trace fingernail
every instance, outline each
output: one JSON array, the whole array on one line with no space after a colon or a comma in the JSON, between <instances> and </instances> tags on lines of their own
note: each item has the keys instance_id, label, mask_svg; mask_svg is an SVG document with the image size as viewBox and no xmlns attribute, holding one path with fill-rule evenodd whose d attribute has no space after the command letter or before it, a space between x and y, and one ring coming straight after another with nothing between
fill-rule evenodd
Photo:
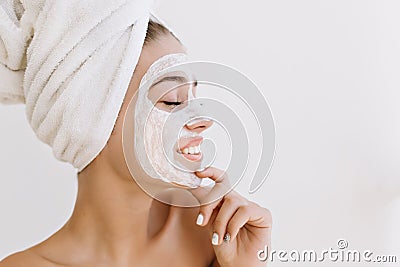
<instances>
[{"instance_id":1,"label":"fingernail","mask_svg":"<svg viewBox=\"0 0 400 267\"><path fill-rule=\"evenodd\" d=\"M202 225L204 220L204 216L200 213L197 218L196 224L198 225Z\"/></svg>"},{"instance_id":2,"label":"fingernail","mask_svg":"<svg viewBox=\"0 0 400 267\"><path fill-rule=\"evenodd\" d=\"M223 239L224 241L224 242L228 243L230 241L231 237L229 233L226 233Z\"/></svg>"},{"instance_id":3,"label":"fingernail","mask_svg":"<svg viewBox=\"0 0 400 267\"><path fill-rule=\"evenodd\" d=\"M218 245L219 241L219 235L217 233L213 233L212 240L212 244L214 245Z\"/></svg>"}]
</instances>

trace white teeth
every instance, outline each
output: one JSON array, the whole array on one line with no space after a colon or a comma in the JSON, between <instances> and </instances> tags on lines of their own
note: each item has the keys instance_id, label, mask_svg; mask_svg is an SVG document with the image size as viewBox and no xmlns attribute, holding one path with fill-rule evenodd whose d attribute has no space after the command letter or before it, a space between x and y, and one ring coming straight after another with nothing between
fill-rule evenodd
<instances>
[{"instance_id":1,"label":"white teeth","mask_svg":"<svg viewBox=\"0 0 400 267\"><path fill-rule=\"evenodd\" d=\"M195 151L194 147L189 147L189 154L194 154L195 152Z\"/></svg>"},{"instance_id":2,"label":"white teeth","mask_svg":"<svg viewBox=\"0 0 400 267\"><path fill-rule=\"evenodd\" d=\"M183 149L182 152L184 154L196 154L200 153L200 145L192 147L190 147Z\"/></svg>"}]
</instances>

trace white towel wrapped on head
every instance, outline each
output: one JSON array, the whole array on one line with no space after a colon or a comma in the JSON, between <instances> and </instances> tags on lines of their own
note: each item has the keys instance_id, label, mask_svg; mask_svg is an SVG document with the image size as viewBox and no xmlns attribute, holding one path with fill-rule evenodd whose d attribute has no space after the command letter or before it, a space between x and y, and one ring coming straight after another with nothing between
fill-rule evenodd
<instances>
[{"instance_id":1,"label":"white towel wrapped on head","mask_svg":"<svg viewBox=\"0 0 400 267\"><path fill-rule=\"evenodd\" d=\"M105 146L112 131L132 75L139 58L146 34L152 0L62 0L58 1L42 0L29 1L17 0L0 0L0 103L25 103L27 119L39 139L51 146L56 157L60 160L69 162L80 171L90 163Z\"/></svg>"}]
</instances>

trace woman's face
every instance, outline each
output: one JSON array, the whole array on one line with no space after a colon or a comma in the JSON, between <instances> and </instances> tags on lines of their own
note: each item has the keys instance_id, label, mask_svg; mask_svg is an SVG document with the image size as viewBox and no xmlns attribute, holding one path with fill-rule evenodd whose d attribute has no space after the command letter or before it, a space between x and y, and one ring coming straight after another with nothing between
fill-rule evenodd
<instances>
[{"instance_id":1,"label":"woman's face","mask_svg":"<svg viewBox=\"0 0 400 267\"><path fill-rule=\"evenodd\" d=\"M101 165L105 165L118 176L128 179L132 179L131 175L125 161L122 141L123 129L124 119L127 113L130 102L137 92L141 80L153 62L162 57L169 54L186 53L185 49L179 41L175 39L171 34L159 36L158 40L154 40L143 47L137 66L131 80L125 97L118 117L112 134L106 146L95 161L101 161ZM153 102L155 107L160 110L169 112L176 107L185 103L188 99L190 92L187 86L181 86L165 94L162 89L177 82L166 78L163 82L150 87L148 94L149 100ZM186 125L184 130L198 134L208 128L212 123L208 121L200 121L190 125ZM181 139L179 145L183 148L190 140ZM195 95L195 86L192 91Z\"/></svg>"}]
</instances>

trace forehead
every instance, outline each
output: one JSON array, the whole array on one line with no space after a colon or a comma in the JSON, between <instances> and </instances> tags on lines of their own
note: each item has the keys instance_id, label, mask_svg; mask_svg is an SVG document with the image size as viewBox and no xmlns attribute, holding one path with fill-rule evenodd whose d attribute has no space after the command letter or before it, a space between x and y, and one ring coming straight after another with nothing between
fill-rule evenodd
<instances>
[{"instance_id":1,"label":"forehead","mask_svg":"<svg viewBox=\"0 0 400 267\"><path fill-rule=\"evenodd\" d=\"M155 78L155 79L151 84L148 89L148 95L149 99L154 100L158 99L164 96L169 96L167 95L173 96L178 94L180 96L177 98L187 98L188 90L195 86L195 81L187 76L185 73L179 71L175 71L163 75L159 77Z\"/></svg>"},{"instance_id":2,"label":"forehead","mask_svg":"<svg viewBox=\"0 0 400 267\"><path fill-rule=\"evenodd\" d=\"M170 33L165 35L160 35L157 39L152 41L143 47L141 54L134 72L132 76L128 91L125 97L125 102L129 102L136 92L139 86L140 81L150 66L158 59L164 56L169 54L182 53L187 53L186 48L174 37Z\"/></svg>"},{"instance_id":3,"label":"forehead","mask_svg":"<svg viewBox=\"0 0 400 267\"><path fill-rule=\"evenodd\" d=\"M155 40L143 47L140 58L139 57L138 67L143 76L148 69L151 65L153 63L158 59L166 55L170 54L183 53L187 53L186 48L174 37L170 34L166 34L168 35L163 35L159 37Z\"/></svg>"},{"instance_id":4,"label":"forehead","mask_svg":"<svg viewBox=\"0 0 400 267\"><path fill-rule=\"evenodd\" d=\"M158 85L163 84L170 82L178 85L183 84L189 82L189 80L183 73L181 76L181 73L170 73L163 75L160 77L159 77L151 84L150 89Z\"/></svg>"}]
</instances>

